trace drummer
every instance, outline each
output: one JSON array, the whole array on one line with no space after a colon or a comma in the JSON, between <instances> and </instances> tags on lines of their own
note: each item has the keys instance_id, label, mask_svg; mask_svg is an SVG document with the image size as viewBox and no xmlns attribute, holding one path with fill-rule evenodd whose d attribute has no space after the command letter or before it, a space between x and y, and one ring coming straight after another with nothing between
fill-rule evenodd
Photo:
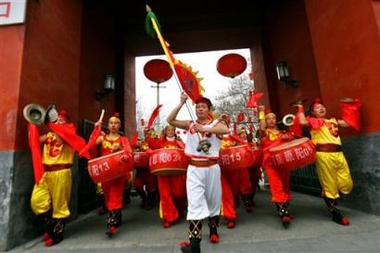
<instances>
[{"instance_id":1,"label":"drummer","mask_svg":"<svg viewBox=\"0 0 380 253\"><path fill-rule=\"evenodd\" d=\"M227 228L231 229L235 227L236 222L237 218L237 214L236 210L240 204L240 197L242 197L244 202L245 206L247 212L252 212L252 202L248 202L252 193L252 186L250 181L249 172L247 167L243 167L235 169L230 169L222 167L221 172L222 194L222 203L221 214L226 221L227 219ZM241 138L237 135L233 133L223 137L221 149L227 149L236 146L246 145L248 144L246 140ZM222 114L219 120L225 122L228 126L230 122L228 115Z\"/></svg>"},{"instance_id":2,"label":"drummer","mask_svg":"<svg viewBox=\"0 0 380 253\"><path fill-rule=\"evenodd\" d=\"M177 220L182 217L187 205L186 196L186 173L176 175L157 175L158 185L158 190L160 198L159 213L160 218L163 220L163 227L168 228ZM161 138L152 140L154 143L150 142L153 149L184 149L184 144L181 139L177 137L176 132L176 128L171 125L167 125L164 129Z\"/></svg>"},{"instance_id":3,"label":"drummer","mask_svg":"<svg viewBox=\"0 0 380 253\"><path fill-rule=\"evenodd\" d=\"M278 170L271 162L269 158L270 154L269 149L290 141L295 137L291 132L280 131L277 125L277 118L275 114L268 110L266 114L265 106L259 106L259 114L261 138L261 145L264 157L262 166L267 175L270 189L272 195L271 200L276 206L278 216L280 217L282 224L285 228L288 228L293 217L293 216L289 214L288 209L289 202L291 198L290 189L290 170Z\"/></svg>"},{"instance_id":4,"label":"drummer","mask_svg":"<svg viewBox=\"0 0 380 253\"><path fill-rule=\"evenodd\" d=\"M157 201L158 196L157 183L157 176L151 173L150 172L149 165L145 168L140 168L135 170L134 183L134 188L137 193L141 198L141 202L140 207L147 210L152 210ZM156 137L155 131L153 129L145 128L144 131L144 139L137 141L135 148L134 146L134 151L139 152L146 152L151 149L152 149L151 144Z\"/></svg>"},{"instance_id":5,"label":"drummer","mask_svg":"<svg viewBox=\"0 0 380 253\"><path fill-rule=\"evenodd\" d=\"M132 179L132 172L130 174L106 181L101 183L102 188L104 197L105 204L107 209L107 217L106 221L107 229L106 234L110 235L114 235L116 232L116 228L122 224L122 219L123 195L124 189L127 181ZM119 114L115 112L114 116L110 117L108 121L108 133L103 135L99 136L95 143L95 147L100 148L100 156L108 155L126 149L130 153L132 150L130 146L129 142L126 137L120 135L119 133L121 126L121 122L119 118ZM131 158L125 155L121 158L121 162ZM101 122L98 122L94 125L97 126L101 124Z\"/></svg>"},{"instance_id":6,"label":"drummer","mask_svg":"<svg viewBox=\"0 0 380 253\"><path fill-rule=\"evenodd\" d=\"M243 202L245 206L246 212L252 212L254 204L254 198L259 181L261 178L261 162L258 167L257 165L244 169L241 176L243 178L248 178L249 180L245 184L241 184L240 191ZM252 148L257 149L258 144L252 141L252 135L250 139L249 137L247 127L243 126L238 129L238 134L240 138L252 146ZM260 159L258 156L256 159Z\"/></svg>"},{"instance_id":7,"label":"drummer","mask_svg":"<svg viewBox=\"0 0 380 253\"><path fill-rule=\"evenodd\" d=\"M227 222L227 228L231 229L235 227L237 216L236 208L239 206L239 195L240 173L240 169L229 170L221 167L221 180L222 192L221 211L221 215ZM231 133L223 137L221 144L221 149L227 149L237 145L236 138L234 140ZM230 123L230 118L226 114L222 114L219 119L220 121L224 122L228 126Z\"/></svg>"},{"instance_id":8,"label":"drummer","mask_svg":"<svg viewBox=\"0 0 380 253\"><path fill-rule=\"evenodd\" d=\"M346 226L350 224L349 219L341 214L337 206L340 195L350 193L353 187L353 182L347 162L342 150L340 137L338 133L340 127L353 127L359 130L359 101L342 101L343 114L342 119L326 118L326 109L321 100L317 97L310 106L309 111L311 115L306 118L302 104L297 105L299 106L297 116L302 126L308 127L311 135L311 139L316 146L316 166L320 183L322 187L322 195L327 206L332 216L332 220L337 223ZM350 108L344 107L349 106Z\"/></svg>"}]
</instances>

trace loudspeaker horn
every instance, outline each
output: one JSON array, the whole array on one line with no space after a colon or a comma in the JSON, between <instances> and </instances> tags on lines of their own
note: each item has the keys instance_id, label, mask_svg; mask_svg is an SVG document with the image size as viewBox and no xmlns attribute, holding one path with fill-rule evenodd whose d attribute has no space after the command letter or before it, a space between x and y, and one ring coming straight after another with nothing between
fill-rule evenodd
<instances>
[{"instance_id":1,"label":"loudspeaker horn","mask_svg":"<svg viewBox=\"0 0 380 253\"><path fill-rule=\"evenodd\" d=\"M25 106L23 110L23 115L26 120L31 123L37 125L41 125L44 123L46 114L46 110L41 106L37 104L29 104Z\"/></svg>"}]
</instances>

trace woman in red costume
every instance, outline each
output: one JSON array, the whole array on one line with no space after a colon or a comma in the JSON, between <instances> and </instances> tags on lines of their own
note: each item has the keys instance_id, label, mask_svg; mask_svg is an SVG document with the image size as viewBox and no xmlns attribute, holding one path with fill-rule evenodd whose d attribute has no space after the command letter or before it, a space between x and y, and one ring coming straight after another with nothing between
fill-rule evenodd
<instances>
[{"instance_id":1,"label":"woman in red costume","mask_svg":"<svg viewBox=\"0 0 380 253\"><path fill-rule=\"evenodd\" d=\"M127 173L127 175L106 181L101 183L105 203L107 210L107 229L106 234L111 235L116 234L116 228L122 224L122 215L121 211L123 207L123 194L126 184L132 177L132 173ZM100 156L108 155L122 150L126 151L124 157L123 155L120 162L131 160L131 148L129 142L126 137L120 135L119 133L121 126L121 122L117 113L108 119L108 127L109 133L104 135L100 135L96 141L95 146L100 148ZM101 124L101 122L97 122L95 126Z\"/></svg>"},{"instance_id":2,"label":"woman in red costume","mask_svg":"<svg viewBox=\"0 0 380 253\"><path fill-rule=\"evenodd\" d=\"M157 176L158 184L158 190L160 198L159 215L163 222L163 227L168 228L176 221L183 216L183 213L187 206L186 197L186 173L176 175L167 175L163 176L159 175ZM150 139L151 147L154 149L166 149L175 148L184 149L184 144L182 140L178 139L175 132L176 128L173 126L169 125L164 128L163 135L160 139Z\"/></svg>"},{"instance_id":3,"label":"woman in red costume","mask_svg":"<svg viewBox=\"0 0 380 253\"><path fill-rule=\"evenodd\" d=\"M340 211L337 206L340 195L350 193L353 187L353 182L350 173L349 167L342 151L341 140L338 132L340 127L353 127L359 131L359 113L360 101L350 100L342 101L342 106L343 112L342 119L337 119L333 118L329 119L326 118L326 109L320 99L315 99L310 106L310 116L306 117L304 111L302 104L298 105L298 111L297 116L301 125L309 128L312 142L316 145L316 166L319 179L322 189L322 196L328 208L332 215L332 220L337 223L343 225L349 225L349 219L341 215Z\"/></svg>"},{"instance_id":4,"label":"woman in red costume","mask_svg":"<svg viewBox=\"0 0 380 253\"><path fill-rule=\"evenodd\" d=\"M249 198L252 193L252 186L250 181L250 177L248 169L249 168L243 167L236 169L230 169L222 167L221 172L222 196L222 203L221 214L227 222L227 228L231 229L235 227L237 216L236 210L240 204L240 197L242 196L244 200L245 207L247 212L252 212L252 202L249 202ZM248 145L248 142L244 139L240 138L240 136L233 134L224 137L222 141L221 148L226 149L235 146L244 145ZM225 115L221 115L220 121L224 121L228 126L229 122L229 117Z\"/></svg>"},{"instance_id":5,"label":"woman in red costume","mask_svg":"<svg viewBox=\"0 0 380 253\"><path fill-rule=\"evenodd\" d=\"M286 228L289 226L293 216L289 214L287 207L291 198L290 189L290 170L279 170L271 163L269 149L290 141L294 138L293 134L289 132L280 131L277 126L277 119L275 114L271 112L265 113L265 106L259 106L259 115L261 135L261 145L263 152L263 163L262 165L267 175L270 189L272 197L271 201L276 205L277 213L281 220L284 227Z\"/></svg>"}]
</instances>

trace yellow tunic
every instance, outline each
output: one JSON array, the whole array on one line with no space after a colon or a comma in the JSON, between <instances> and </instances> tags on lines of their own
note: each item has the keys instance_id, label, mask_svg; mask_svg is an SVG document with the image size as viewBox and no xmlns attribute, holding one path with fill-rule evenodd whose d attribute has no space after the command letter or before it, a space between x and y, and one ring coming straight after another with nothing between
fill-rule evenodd
<instances>
[{"instance_id":1,"label":"yellow tunic","mask_svg":"<svg viewBox=\"0 0 380 253\"><path fill-rule=\"evenodd\" d=\"M52 209L53 211L52 217L56 219L68 218L70 214L69 206L71 194L72 178L71 166L73 165L74 157L74 149L67 144L59 141L54 133L49 132L43 147L42 160L45 168L45 172L39 184L34 186L31 198L31 207L34 213L38 215L46 212Z\"/></svg>"},{"instance_id":2,"label":"yellow tunic","mask_svg":"<svg viewBox=\"0 0 380 253\"><path fill-rule=\"evenodd\" d=\"M348 165L343 152L326 152L316 151L316 164L319 180L322 187L322 195L332 199L338 199L341 193L346 194L350 193L353 187L353 183ZM341 145L341 140L338 134L338 121L333 117L332 119L324 119L323 125L319 128L315 128L310 131L312 141L316 144L332 144Z\"/></svg>"}]
</instances>

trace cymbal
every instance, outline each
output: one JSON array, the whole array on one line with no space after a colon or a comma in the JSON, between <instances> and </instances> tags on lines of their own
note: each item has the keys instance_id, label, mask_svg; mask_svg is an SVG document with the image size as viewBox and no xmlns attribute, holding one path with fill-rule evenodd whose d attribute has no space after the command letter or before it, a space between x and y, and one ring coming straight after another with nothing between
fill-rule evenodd
<instances>
[{"instance_id":1,"label":"cymbal","mask_svg":"<svg viewBox=\"0 0 380 253\"><path fill-rule=\"evenodd\" d=\"M292 106L295 106L303 104L308 100L306 99L302 99L304 100L298 100L294 101L288 105Z\"/></svg>"},{"instance_id":2,"label":"cymbal","mask_svg":"<svg viewBox=\"0 0 380 253\"><path fill-rule=\"evenodd\" d=\"M351 102L354 102L354 99L353 98L345 97L343 98L341 98L340 101L345 102L349 102L347 103Z\"/></svg>"}]
</instances>

